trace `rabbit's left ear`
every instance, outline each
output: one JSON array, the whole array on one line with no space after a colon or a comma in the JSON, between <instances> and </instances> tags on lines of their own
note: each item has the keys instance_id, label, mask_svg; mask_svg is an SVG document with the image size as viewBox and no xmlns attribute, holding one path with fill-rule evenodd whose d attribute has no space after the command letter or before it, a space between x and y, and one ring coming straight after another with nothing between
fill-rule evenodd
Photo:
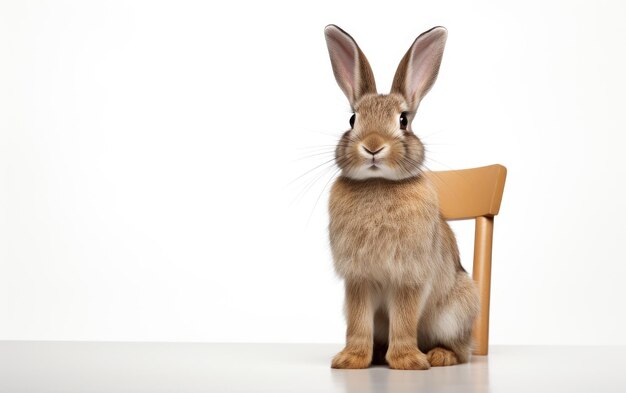
<instances>
[{"instance_id":1,"label":"rabbit's left ear","mask_svg":"<svg viewBox=\"0 0 626 393\"><path fill-rule=\"evenodd\" d=\"M435 27L419 35L401 61L394 77L391 92L403 95L409 104L411 111L415 111L419 105L420 101L432 87L437 77L441 62L447 37L447 30L443 27Z\"/></svg>"},{"instance_id":2,"label":"rabbit's left ear","mask_svg":"<svg viewBox=\"0 0 626 393\"><path fill-rule=\"evenodd\" d=\"M325 29L325 36L331 61L333 71L338 84L348 99L352 108L363 95L377 92L373 73L367 59L355 41L351 36L336 25L328 25Z\"/></svg>"}]
</instances>

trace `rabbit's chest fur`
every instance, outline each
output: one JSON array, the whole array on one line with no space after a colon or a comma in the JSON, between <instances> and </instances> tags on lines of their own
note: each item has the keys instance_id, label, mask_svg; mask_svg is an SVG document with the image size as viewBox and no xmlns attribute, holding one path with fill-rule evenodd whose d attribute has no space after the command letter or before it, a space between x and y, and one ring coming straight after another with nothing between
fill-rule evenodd
<instances>
[{"instance_id":1,"label":"rabbit's chest fur","mask_svg":"<svg viewBox=\"0 0 626 393\"><path fill-rule=\"evenodd\" d=\"M364 181L356 181L340 177L333 185L329 202L330 222L329 226L331 247L336 270L340 276L347 278L372 280L382 284L403 283L409 282L417 284L428 282L442 264L441 216L439 210L437 194L433 186L423 177L400 182L372 179Z\"/></svg>"}]
</instances>

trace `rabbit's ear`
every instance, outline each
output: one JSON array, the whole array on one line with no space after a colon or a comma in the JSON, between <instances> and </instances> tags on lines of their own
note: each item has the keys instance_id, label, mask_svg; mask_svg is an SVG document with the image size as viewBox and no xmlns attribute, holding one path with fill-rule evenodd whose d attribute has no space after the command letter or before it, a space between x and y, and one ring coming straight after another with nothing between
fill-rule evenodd
<instances>
[{"instance_id":1,"label":"rabbit's ear","mask_svg":"<svg viewBox=\"0 0 626 393\"><path fill-rule=\"evenodd\" d=\"M419 35L401 61L394 77L391 92L402 94L408 102L411 111L416 110L421 100L433 85L437 77L441 62L447 37L447 30L443 27L435 27Z\"/></svg>"},{"instance_id":2,"label":"rabbit's ear","mask_svg":"<svg viewBox=\"0 0 626 393\"><path fill-rule=\"evenodd\" d=\"M334 74L338 84L348 99L352 107L364 94L371 93L376 93L376 89L374 77L370 66L366 58L352 37L337 26L333 25L328 25L325 29L325 36Z\"/></svg>"}]
</instances>

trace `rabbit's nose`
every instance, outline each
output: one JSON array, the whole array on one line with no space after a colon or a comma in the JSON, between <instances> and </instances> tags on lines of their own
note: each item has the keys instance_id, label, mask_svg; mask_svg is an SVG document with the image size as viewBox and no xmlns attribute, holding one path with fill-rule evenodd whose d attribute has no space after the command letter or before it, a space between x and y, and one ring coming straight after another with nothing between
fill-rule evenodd
<instances>
[{"instance_id":1,"label":"rabbit's nose","mask_svg":"<svg viewBox=\"0 0 626 393\"><path fill-rule=\"evenodd\" d=\"M380 147L377 149L369 148L364 145L361 145L361 146L365 152L370 154L374 156L384 150L387 146L388 145L384 145Z\"/></svg>"},{"instance_id":2,"label":"rabbit's nose","mask_svg":"<svg viewBox=\"0 0 626 393\"><path fill-rule=\"evenodd\" d=\"M370 150L369 148L364 145L361 145L364 151L372 155L376 155L376 154L381 152L382 151L386 148L386 145L384 145L376 150L374 151Z\"/></svg>"},{"instance_id":3,"label":"rabbit's nose","mask_svg":"<svg viewBox=\"0 0 626 393\"><path fill-rule=\"evenodd\" d=\"M381 159L390 154L390 147L386 139L377 133L371 132L364 138L359 142L359 155L363 156L366 159Z\"/></svg>"}]
</instances>

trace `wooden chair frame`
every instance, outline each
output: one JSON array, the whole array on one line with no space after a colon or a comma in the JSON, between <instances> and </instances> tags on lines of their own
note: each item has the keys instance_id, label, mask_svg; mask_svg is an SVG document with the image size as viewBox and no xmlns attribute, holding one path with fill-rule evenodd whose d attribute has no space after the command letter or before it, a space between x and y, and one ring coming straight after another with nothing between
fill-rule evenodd
<instances>
[{"instance_id":1,"label":"wooden chair frame","mask_svg":"<svg viewBox=\"0 0 626 393\"><path fill-rule=\"evenodd\" d=\"M426 174L438 188L441 211L446 220L456 220L475 219L475 233L473 271L473 278L477 285L480 296L480 314L473 328L473 335L475 346L474 355L487 355L488 351L489 329L489 315L492 251L494 217L499 211L505 183L507 170L504 166L496 164L484 167L450 171L430 172Z\"/></svg>"}]
</instances>

